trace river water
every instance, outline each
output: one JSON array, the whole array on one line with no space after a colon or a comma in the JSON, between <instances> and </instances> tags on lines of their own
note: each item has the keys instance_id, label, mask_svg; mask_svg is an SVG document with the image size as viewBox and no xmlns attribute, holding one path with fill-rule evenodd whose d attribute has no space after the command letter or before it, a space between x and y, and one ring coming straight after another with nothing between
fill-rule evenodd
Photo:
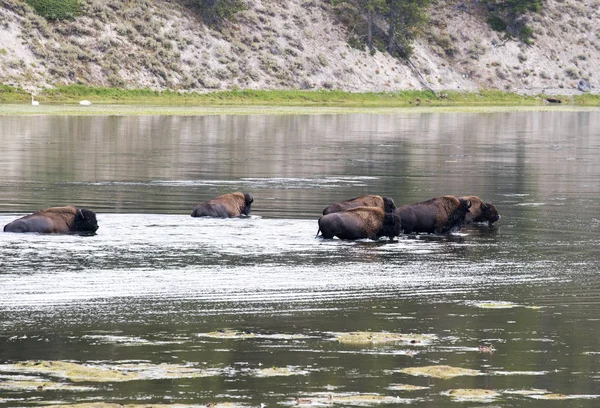
<instances>
[{"instance_id":1,"label":"river water","mask_svg":"<svg viewBox=\"0 0 600 408\"><path fill-rule=\"evenodd\" d=\"M415 407L486 406L501 407L596 406L600 403L600 264L598 243L600 236L600 112L425 113L310 115L174 116L0 117L0 227L21 215L46 207L71 204L97 211L100 228L93 237L0 233L0 407L105 403L201 406L394 406L405 403ZM503 217L494 227L475 225L449 236L402 236L394 242L324 240L316 237L318 216L326 205L363 194L388 195L399 205L443 195L476 195L495 204ZM233 191L248 191L255 197L251 217L238 219L196 219L189 216L196 203ZM442 372L437 376L415 370L430 367Z\"/></svg>"}]
</instances>

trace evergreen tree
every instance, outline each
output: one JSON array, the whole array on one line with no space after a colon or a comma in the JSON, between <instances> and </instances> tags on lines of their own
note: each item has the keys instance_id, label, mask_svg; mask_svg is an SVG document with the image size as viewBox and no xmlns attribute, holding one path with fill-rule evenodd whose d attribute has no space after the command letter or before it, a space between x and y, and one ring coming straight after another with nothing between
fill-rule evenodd
<instances>
[{"instance_id":1,"label":"evergreen tree","mask_svg":"<svg viewBox=\"0 0 600 408\"><path fill-rule=\"evenodd\" d=\"M367 45L371 50L373 47L373 27L375 18L379 15L383 15L387 10L387 5L386 0L332 0L333 4L345 3L350 4L357 8L364 18L367 25Z\"/></svg>"},{"instance_id":2,"label":"evergreen tree","mask_svg":"<svg viewBox=\"0 0 600 408\"><path fill-rule=\"evenodd\" d=\"M374 20L377 15L382 15L387 11L387 7L386 0L359 0L359 6L366 18L367 24L367 44L370 49L374 48L373 47L373 30Z\"/></svg>"},{"instance_id":3,"label":"evergreen tree","mask_svg":"<svg viewBox=\"0 0 600 408\"><path fill-rule=\"evenodd\" d=\"M412 42L422 30L427 20L427 10L430 0L387 0L387 12L386 17L388 24L388 52L391 54L398 52L401 57L408 58L412 53L413 49Z\"/></svg>"}]
</instances>

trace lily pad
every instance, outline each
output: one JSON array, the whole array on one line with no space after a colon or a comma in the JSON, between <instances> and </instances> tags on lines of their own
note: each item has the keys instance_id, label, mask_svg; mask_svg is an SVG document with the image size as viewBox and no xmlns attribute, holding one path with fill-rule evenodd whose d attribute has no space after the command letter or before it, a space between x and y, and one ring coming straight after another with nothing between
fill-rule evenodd
<instances>
[{"instance_id":1,"label":"lily pad","mask_svg":"<svg viewBox=\"0 0 600 408\"><path fill-rule=\"evenodd\" d=\"M461 376L475 376L482 375L481 371L476 370L468 369L461 368L444 365L439 365L438 366L410 367L399 371L401 372L416 376L424 376L443 379L447 379L456 377Z\"/></svg>"},{"instance_id":2,"label":"lily pad","mask_svg":"<svg viewBox=\"0 0 600 408\"><path fill-rule=\"evenodd\" d=\"M419 334L406 334L382 332L351 332L339 333L332 333L335 338L341 343L348 344L378 344L399 343L415 345L427 345L432 343L437 338L435 335Z\"/></svg>"},{"instance_id":3,"label":"lily pad","mask_svg":"<svg viewBox=\"0 0 600 408\"><path fill-rule=\"evenodd\" d=\"M454 389L441 393L450 397L455 401L462 402L466 401L479 402L489 402L493 401L500 396L500 393L492 390L480 389Z\"/></svg>"}]
</instances>

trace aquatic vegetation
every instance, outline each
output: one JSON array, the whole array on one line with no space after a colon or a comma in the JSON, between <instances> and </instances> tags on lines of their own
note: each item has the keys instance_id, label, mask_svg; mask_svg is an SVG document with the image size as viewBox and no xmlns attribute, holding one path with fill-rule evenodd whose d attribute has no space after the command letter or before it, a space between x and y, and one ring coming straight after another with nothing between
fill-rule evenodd
<instances>
[{"instance_id":1,"label":"aquatic vegetation","mask_svg":"<svg viewBox=\"0 0 600 408\"><path fill-rule=\"evenodd\" d=\"M534 399L545 400L551 400L584 399L593 399L600 398L600 395L568 395L557 393L549 393L545 394L532 394L527 396Z\"/></svg>"},{"instance_id":2,"label":"aquatic vegetation","mask_svg":"<svg viewBox=\"0 0 600 408\"><path fill-rule=\"evenodd\" d=\"M412 385L408 384L393 384L388 387L388 389L395 391L415 391L420 390L427 389L430 387Z\"/></svg>"},{"instance_id":3,"label":"aquatic vegetation","mask_svg":"<svg viewBox=\"0 0 600 408\"><path fill-rule=\"evenodd\" d=\"M36 380L31 380L27 381L11 380L0 382L0 390L21 391L54 391L59 390L63 391L84 392L94 391L97 388L88 386L80 386L64 383L48 381L44 381L40 379Z\"/></svg>"},{"instance_id":4,"label":"aquatic vegetation","mask_svg":"<svg viewBox=\"0 0 600 408\"><path fill-rule=\"evenodd\" d=\"M66 378L74 382L119 382L152 379L194 378L220 375L223 371L216 369L203 369L192 366L188 366L168 364L127 364L110 366L85 364L61 361L27 361L14 364L0 365L0 371L10 371L45 374L51 376Z\"/></svg>"},{"instance_id":5,"label":"aquatic vegetation","mask_svg":"<svg viewBox=\"0 0 600 408\"><path fill-rule=\"evenodd\" d=\"M480 371L471 369L467 369L456 367L449 366L445 365L436 365L438 366L411 367L400 370L400 372L416 376L424 376L443 379L447 379L459 376L474 376L483 375Z\"/></svg>"},{"instance_id":6,"label":"aquatic vegetation","mask_svg":"<svg viewBox=\"0 0 600 408\"><path fill-rule=\"evenodd\" d=\"M460 402L472 401L473 402L491 402L500 396L500 393L492 390L482 389L454 389L441 393L450 397L455 401Z\"/></svg>"},{"instance_id":7,"label":"aquatic vegetation","mask_svg":"<svg viewBox=\"0 0 600 408\"><path fill-rule=\"evenodd\" d=\"M345 344L374 344L401 343L415 345L429 345L437 338L435 335L419 334L406 334L382 332L353 332L341 333L332 333L336 340Z\"/></svg>"},{"instance_id":8,"label":"aquatic vegetation","mask_svg":"<svg viewBox=\"0 0 600 408\"><path fill-rule=\"evenodd\" d=\"M398 397L387 396L378 394L328 394L327 396L319 395L315 396L299 397L294 400L292 404L299 406L330 406L334 405L349 406L363 406L385 404L407 404L413 401L412 400Z\"/></svg>"},{"instance_id":9,"label":"aquatic vegetation","mask_svg":"<svg viewBox=\"0 0 600 408\"><path fill-rule=\"evenodd\" d=\"M534 394L530 395L530 397L535 399L552 400L565 400L569 397L565 396L567 395L555 393L550 393L552 394Z\"/></svg>"},{"instance_id":10,"label":"aquatic vegetation","mask_svg":"<svg viewBox=\"0 0 600 408\"><path fill-rule=\"evenodd\" d=\"M193 408L200 407L204 408L208 406L215 408L247 408L251 406L247 404L233 403L216 403L196 405L184 404L186 405L178 404L127 404L123 405L123 404L99 402L88 402L86 403L52 405L44 405L44 408Z\"/></svg>"},{"instance_id":11,"label":"aquatic vegetation","mask_svg":"<svg viewBox=\"0 0 600 408\"><path fill-rule=\"evenodd\" d=\"M485 309L505 309L521 307L531 309L541 309L541 307L535 306L526 306L518 304L512 302L502 301L495 301L497 302L489 301L482 301L480 302L470 302L469 305Z\"/></svg>"},{"instance_id":12,"label":"aquatic vegetation","mask_svg":"<svg viewBox=\"0 0 600 408\"><path fill-rule=\"evenodd\" d=\"M303 375L307 375L309 372L298 367L287 366L289 367L274 367L259 369L252 370L252 374L257 377L265 377L288 376Z\"/></svg>"},{"instance_id":13,"label":"aquatic vegetation","mask_svg":"<svg viewBox=\"0 0 600 408\"><path fill-rule=\"evenodd\" d=\"M197 336L200 337L205 337L221 339L251 339L255 338L288 340L293 339L300 339L309 338L309 336L298 334L269 333L257 333L248 331L244 331L229 329L223 329L212 332L206 333L198 333Z\"/></svg>"}]
</instances>

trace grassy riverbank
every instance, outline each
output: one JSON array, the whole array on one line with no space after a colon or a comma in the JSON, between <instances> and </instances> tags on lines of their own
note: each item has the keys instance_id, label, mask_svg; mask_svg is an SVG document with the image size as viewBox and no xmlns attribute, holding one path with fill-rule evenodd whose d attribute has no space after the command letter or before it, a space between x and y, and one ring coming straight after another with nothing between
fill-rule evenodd
<instances>
[{"instance_id":1,"label":"grassy riverbank","mask_svg":"<svg viewBox=\"0 0 600 408\"><path fill-rule=\"evenodd\" d=\"M435 93L430 91L408 91L389 93L351 93L339 91L307 91L285 90L262 91L256 90L236 90L203 94L166 91L160 92L147 89L127 90L115 88L94 88L74 85L44 90L34 96L41 105L34 107L41 113L51 114L72 113L73 108L79 107L78 101L86 99L92 102L92 107L86 107L87 111L78 110L77 113L112 114L172 114L176 111L182 114L198 114L195 108L209 114L262 112L263 107L269 107L268 111L280 110L284 113L291 113L296 108L303 112L318 108L330 108L334 114L336 110L352 111L356 109L371 109L384 111L390 108L451 108L461 110L467 110L490 107L520 107L567 106L571 107L600 106L600 99L599 95L552 96L562 104L548 104L545 95L528 96L492 90L466 93L451 91ZM24 90L0 85L0 104L5 105L0 110L0 114L16 114L23 113L23 105L31 105L31 95ZM131 113L124 105L136 106ZM97 105L103 105L102 111L98 110Z\"/></svg>"}]
</instances>

